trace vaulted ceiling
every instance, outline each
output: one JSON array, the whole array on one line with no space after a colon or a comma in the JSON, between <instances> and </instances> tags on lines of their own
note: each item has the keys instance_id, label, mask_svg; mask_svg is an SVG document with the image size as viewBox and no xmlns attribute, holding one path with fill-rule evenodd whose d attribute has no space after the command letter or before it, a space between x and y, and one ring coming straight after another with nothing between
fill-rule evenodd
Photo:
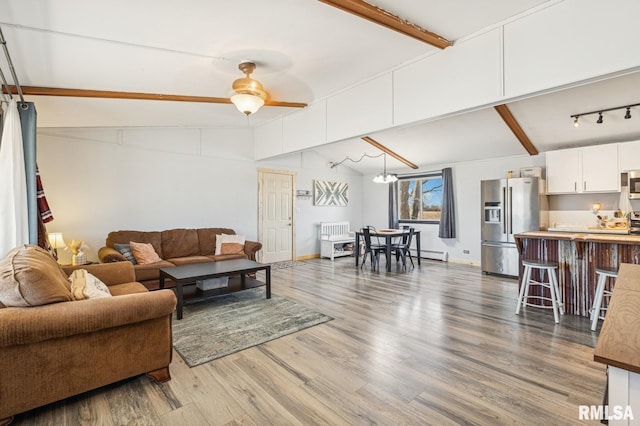
<instances>
[{"instance_id":1,"label":"vaulted ceiling","mask_svg":"<svg viewBox=\"0 0 640 426\"><path fill-rule=\"evenodd\" d=\"M190 0L177 2L133 1L88 2L80 0L4 0L0 12L0 24L21 85L30 86L218 97L230 97L232 80L243 76L236 67L244 60L252 60L258 65L253 77L261 81L273 99L311 104L363 81L435 52L437 48L314 0ZM577 130L571 125L570 114L640 102L640 74L635 73L510 103L508 107L539 151L610 141L640 139L640 110L636 110L639 119L625 120L612 113L605 119L609 125L596 125L586 120ZM37 96L26 96L36 103L40 127L142 127L147 126L192 127L253 127L297 110L293 108L266 106L247 118L229 104ZM420 166L522 154L524 149L492 107L431 122L377 132L372 137ZM370 3L447 39L454 41L544 4L544 0L443 1L375 0ZM314 149L334 162L347 155L357 157L366 152L373 154L380 152L359 138ZM379 168L379 162L364 162L352 168L367 173ZM402 166L390 159L389 168ZM0 68L9 69L1 57Z\"/></svg>"}]
</instances>

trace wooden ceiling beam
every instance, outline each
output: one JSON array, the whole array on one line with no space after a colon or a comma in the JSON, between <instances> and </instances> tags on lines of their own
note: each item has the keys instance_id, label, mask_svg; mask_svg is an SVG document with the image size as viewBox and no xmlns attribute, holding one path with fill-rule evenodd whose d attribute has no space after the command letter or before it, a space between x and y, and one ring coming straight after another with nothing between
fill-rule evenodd
<instances>
[{"instance_id":1,"label":"wooden ceiling beam","mask_svg":"<svg viewBox=\"0 0 640 426\"><path fill-rule=\"evenodd\" d=\"M512 132L516 137L527 152L531 155L538 155L539 153L537 149L530 140L513 115L506 104L502 104L494 107L495 109L502 118Z\"/></svg>"},{"instance_id":2,"label":"wooden ceiling beam","mask_svg":"<svg viewBox=\"0 0 640 426\"><path fill-rule=\"evenodd\" d=\"M418 166L413 163L405 158L386 147L373 139L367 136L361 138L373 146L377 148L413 169L418 169Z\"/></svg>"},{"instance_id":3,"label":"wooden ceiling beam","mask_svg":"<svg viewBox=\"0 0 640 426\"><path fill-rule=\"evenodd\" d=\"M451 46L452 42L439 35L424 29L419 26L397 16L362 0L319 0L319 1L380 25L398 32L441 49Z\"/></svg>"},{"instance_id":4,"label":"wooden ceiling beam","mask_svg":"<svg viewBox=\"0 0 640 426\"><path fill-rule=\"evenodd\" d=\"M188 102L231 104L230 98L197 96L187 95L163 94L132 92L93 90L61 88L55 88L31 86L20 86L24 95L48 96L69 97L100 98L115 99L142 100ZM306 107L307 103L290 102L267 100L264 106L270 106L300 108ZM12 94L18 94L17 89L14 85L9 87ZM3 93L7 92L3 87Z\"/></svg>"}]
</instances>

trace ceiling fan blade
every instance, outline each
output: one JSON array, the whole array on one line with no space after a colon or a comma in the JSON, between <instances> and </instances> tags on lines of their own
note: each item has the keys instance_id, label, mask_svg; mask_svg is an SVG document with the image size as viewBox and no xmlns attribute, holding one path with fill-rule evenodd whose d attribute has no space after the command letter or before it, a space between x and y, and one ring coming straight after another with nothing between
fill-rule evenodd
<instances>
[{"instance_id":1,"label":"ceiling fan blade","mask_svg":"<svg viewBox=\"0 0 640 426\"><path fill-rule=\"evenodd\" d=\"M20 86L24 95L72 97L99 98L120 99L143 100L186 102L215 103L232 104L229 98L186 95L162 94L135 92L110 91L62 88L55 88L32 86ZM306 103L280 101L274 100L266 100L265 106L300 108L307 107ZM18 94L16 86L9 86L9 89L12 94ZM7 93L6 89L3 88L3 92Z\"/></svg>"}]
</instances>

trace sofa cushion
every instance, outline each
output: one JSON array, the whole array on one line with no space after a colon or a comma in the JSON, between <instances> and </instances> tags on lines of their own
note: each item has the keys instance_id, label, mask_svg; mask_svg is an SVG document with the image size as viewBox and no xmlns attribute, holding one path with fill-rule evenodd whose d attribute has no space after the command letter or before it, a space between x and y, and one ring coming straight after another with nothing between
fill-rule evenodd
<instances>
[{"instance_id":1,"label":"sofa cushion","mask_svg":"<svg viewBox=\"0 0 640 426\"><path fill-rule=\"evenodd\" d=\"M232 235L222 234L217 236L216 243L216 248L215 255L230 254L240 254L244 253L245 236L237 235ZM223 246L228 246L226 247L223 250Z\"/></svg>"},{"instance_id":2,"label":"sofa cushion","mask_svg":"<svg viewBox=\"0 0 640 426\"><path fill-rule=\"evenodd\" d=\"M134 265L138 263L133 254L131 248L130 244L126 244L114 243L114 248L121 254L129 261Z\"/></svg>"},{"instance_id":3,"label":"sofa cushion","mask_svg":"<svg viewBox=\"0 0 640 426\"><path fill-rule=\"evenodd\" d=\"M69 278L71 285L71 292L73 300L81 300L98 298L103 297L111 297L108 287L96 277L88 272L84 269L78 269L73 271Z\"/></svg>"},{"instance_id":4,"label":"sofa cushion","mask_svg":"<svg viewBox=\"0 0 640 426\"><path fill-rule=\"evenodd\" d=\"M165 258L165 257L162 251L161 232L157 231L140 231L123 230L119 231L114 231L109 233L106 240L106 246L114 248L114 243L128 244L132 241L152 244L156 252L161 258Z\"/></svg>"},{"instance_id":5,"label":"sofa cushion","mask_svg":"<svg viewBox=\"0 0 640 426\"><path fill-rule=\"evenodd\" d=\"M128 294L148 292L147 288L139 282L131 282L127 283L123 283L109 286L110 293L114 296L119 296Z\"/></svg>"},{"instance_id":6,"label":"sofa cushion","mask_svg":"<svg viewBox=\"0 0 640 426\"><path fill-rule=\"evenodd\" d=\"M245 254L234 254L230 255L210 255L206 257L210 258L213 261L220 261L238 259L248 259L248 256Z\"/></svg>"},{"instance_id":7,"label":"sofa cushion","mask_svg":"<svg viewBox=\"0 0 640 426\"><path fill-rule=\"evenodd\" d=\"M138 264L149 264L158 262L163 261L156 252L153 247L150 243L139 243L131 241L130 244L132 253L135 259Z\"/></svg>"},{"instance_id":8,"label":"sofa cushion","mask_svg":"<svg viewBox=\"0 0 640 426\"><path fill-rule=\"evenodd\" d=\"M204 263L213 261L212 259L206 256L189 256L187 257L171 258L166 260L177 266L189 264Z\"/></svg>"},{"instance_id":9,"label":"sofa cushion","mask_svg":"<svg viewBox=\"0 0 640 426\"><path fill-rule=\"evenodd\" d=\"M0 261L0 302L8 307L21 307L36 306L72 300L69 283L66 276L55 260L46 250L34 245L22 245L11 250L4 259Z\"/></svg>"},{"instance_id":10,"label":"sofa cushion","mask_svg":"<svg viewBox=\"0 0 640 426\"><path fill-rule=\"evenodd\" d=\"M199 250L198 235L196 229L173 229L161 232L162 245L163 249L163 258L165 259L190 256L195 255L200 255Z\"/></svg>"},{"instance_id":11,"label":"sofa cushion","mask_svg":"<svg viewBox=\"0 0 640 426\"><path fill-rule=\"evenodd\" d=\"M134 268L136 281L141 281L157 279L159 278L159 268L172 267L177 265L165 260L162 261L151 264L139 265L135 265Z\"/></svg>"},{"instance_id":12,"label":"sofa cushion","mask_svg":"<svg viewBox=\"0 0 640 426\"><path fill-rule=\"evenodd\" d=\"M233 229L225 228L201 228L197 230L200 253L200 255L214 255L216 250L216 236L222 234L235 235L235 231Z\"/></svg>"}]
</instances>

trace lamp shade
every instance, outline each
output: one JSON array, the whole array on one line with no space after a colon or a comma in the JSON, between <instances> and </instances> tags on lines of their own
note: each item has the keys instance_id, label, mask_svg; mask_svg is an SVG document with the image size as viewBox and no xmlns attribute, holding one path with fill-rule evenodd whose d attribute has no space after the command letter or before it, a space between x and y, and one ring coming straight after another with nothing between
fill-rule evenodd
<instances>
[{"instance_id":1,"label":"lamp shade","mask_svg":"<svg viewBox=\"0 0 640 426\"><path fill-rule=\"evenodd\" d=\"M62 233L49 233L48 235L49 241L53 249L63 248L67 245L66 244L63 238Z\"/></svg>"},{"instance_id":2,"label":"lamp shade","mask_svg":"<svg viewBox=\"0 0 640 426\"><path fill-rule=\"evenodd\" d=\"M234 94L230 99L239 111L247 115L249 115L256 112L264 105L264 101L261 97L249 94Z\"/></svg>"}]
</instances>

